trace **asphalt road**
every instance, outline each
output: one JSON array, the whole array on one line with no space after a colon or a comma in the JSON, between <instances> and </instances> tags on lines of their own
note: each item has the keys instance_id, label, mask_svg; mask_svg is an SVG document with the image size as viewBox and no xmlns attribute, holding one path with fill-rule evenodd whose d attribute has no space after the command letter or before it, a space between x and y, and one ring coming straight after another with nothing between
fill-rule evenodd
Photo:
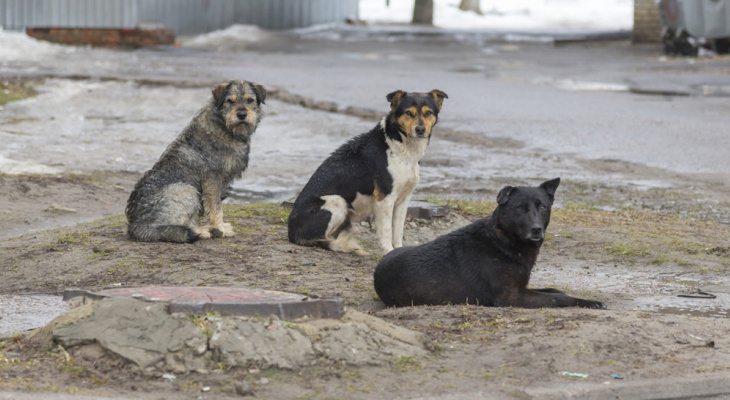
<instances>
[{"instance_id":1,"label":"asphalt road","mask_svg":"<svg viewBox=\"0 0 730 400\"><path fill-rule=\"evenodd\" d=\"M730 59L724 56L711 59L665 59L659 45L633 46L627 42L581 42L564 45L495 41L476 34L446 34L428 30L415 32L351 27L290 33L265 33L256 40L197 40L198 46L159 50L117 51L83 49L54 55L53 63L45 59L5 63L0 70L4 74L111 78L172 82L188 85L202 85L238 77L319 100L334 101L342 107L354 106L387 111L386 94L396 89L427 91L437 87L450 95L440 122L443 126L492 137L506 137L523 142L525 150L567 155L590 159L618 159L680 173L719 174L726 179L729 170L730 126Z\"/></svg>"}]
</instances>

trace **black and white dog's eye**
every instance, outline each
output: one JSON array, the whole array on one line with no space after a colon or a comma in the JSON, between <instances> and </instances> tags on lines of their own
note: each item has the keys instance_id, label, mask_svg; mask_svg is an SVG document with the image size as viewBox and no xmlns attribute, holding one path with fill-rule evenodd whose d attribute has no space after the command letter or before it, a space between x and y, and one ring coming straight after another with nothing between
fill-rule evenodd
<instances>
[{"instance_id":1,"label":"black and white dog's eye","mask_svg":"<svg viewBox=\"0 0 730 400\"><path fill-rule=\"evenodd\" d=\"M252 98L248 98L247 101L248 104L254 103L255 100Z\"/></svg>"},{"instance_id":2,"label":"black and white dog's eye","mask_svg":"<svg viewBox=\"0 0 730 400\"><path fill-rule=\"evenodd\" d=\"M234 100L229 98L229 99L226 100L227 102L232 104L233 102L234 104Z\"/></svg>"}]
</instances>

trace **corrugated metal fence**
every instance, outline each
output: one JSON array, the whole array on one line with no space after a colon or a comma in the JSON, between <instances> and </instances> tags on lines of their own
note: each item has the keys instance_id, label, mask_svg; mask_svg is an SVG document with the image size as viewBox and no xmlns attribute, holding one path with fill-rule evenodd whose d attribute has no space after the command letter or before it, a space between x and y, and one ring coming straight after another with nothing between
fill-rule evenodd
<instances>
[{"instance_id":1,"label":"corrugated metal fence","mask_svg":"<svg viewBox=\"0 0 730 400\"><path fill-rule=\"evenodd\" d=\"M358 18L358 0L0 0L0 25L7 30L23 30L27 27L127 28L133 28L144 22L157 22L171 28L179 35L197 34L225 28L233 24L246 24L255 25L268 29L289 29L333 22L341 22L348 18Z\"/></svg>"}]
</instances>

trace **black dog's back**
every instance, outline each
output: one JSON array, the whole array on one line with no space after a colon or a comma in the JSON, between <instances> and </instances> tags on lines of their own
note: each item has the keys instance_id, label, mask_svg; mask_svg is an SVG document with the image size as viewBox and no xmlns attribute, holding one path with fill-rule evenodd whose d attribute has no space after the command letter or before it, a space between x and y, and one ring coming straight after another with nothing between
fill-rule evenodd
<instances>
[{"instance_id":1,"label":"black dog's back","mask_svg":"<svg viewBox=\"0 0 730 400\"><path fill-rule=\"evenodd\" d=\"M404 247L393 250L382 258L375 270L374 277L376 293L387 306L458 304L466 303L493 306L496 287L490 290L484 286L489 284L488 277L481 276L484 271L468 267L477 263L479 258L495 250L483 237L485 233L483 227L487 220L481 220L451 233L440 237L431 242L415 247Z\"/></svg>"},{"instance_id":2,"label":"black dog's back","mask_svg":"<svg viewBox=\"0 0 730 400\"><path fill-rule=\"evenodd\" d=\"M397 249L383 257L376 268L374 275L374 283L377 294L386 305L391 306L458 304L477 304L487 306L554 307L578 306L593 308L606 308L599 302L574 298L553 289L527 289L531 271L536 261L550 218L550 207L560 179L545 182L539 187L506 187L498 194L498 205L491 217L485 218L428 243L415 247Z\"/></svg>"}]
</instances>

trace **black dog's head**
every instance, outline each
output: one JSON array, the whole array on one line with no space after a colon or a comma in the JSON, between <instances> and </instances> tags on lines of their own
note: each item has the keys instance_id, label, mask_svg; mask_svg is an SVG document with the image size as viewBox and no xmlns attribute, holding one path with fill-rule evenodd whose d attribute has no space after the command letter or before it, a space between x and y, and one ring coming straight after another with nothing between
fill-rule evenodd
<instances>
[{"instance_id":1,"label":"black dog's head","mask_svg":"<svg viewBox=\"0 0 730 400\"><path fill-rule=\"evenodd\" d=\"M398 140L402 140L400 135L411 138L430 138L432 129L437 123L438 114L442 108L443 100L448 97L445 93L439 90L433 90L427 93L408 93L401 90L398 90L387 95L386 98L391 104L391 111L387 118L388 118L387 124L397 130L398 136L392 138Z\"/></svg>"},{"instance_id":2,"label":"black dog's head","mask_svg":"<svg viewBox=\"0 0 730 400\"><path fill-rule=\"evenodd\" d=\"M551 209L554 199L555 192L560 182L560 177L543 183L538 187L518 187L506 186L498 193L497 200L498 206L492 217L499 228L509 235L523 242L541 245L544 239L546 230L550 221Z\"/></svg>"},{"instance_id":3,"label":"black dog's head","mask_svg":"<svg viewBox=\"0 0 730 400\"><path fill-rule=\"evenodd\" d=\"M247 81L239 81L234 80L224 83L222 83L214 88L212 92L215 109L224 123L227 129L235 134L240 135L249 134L253 132L260 121L262 117L261 105L265 102L266 94L266 90L263 86Z\"/></svg>"}]
</instances>

